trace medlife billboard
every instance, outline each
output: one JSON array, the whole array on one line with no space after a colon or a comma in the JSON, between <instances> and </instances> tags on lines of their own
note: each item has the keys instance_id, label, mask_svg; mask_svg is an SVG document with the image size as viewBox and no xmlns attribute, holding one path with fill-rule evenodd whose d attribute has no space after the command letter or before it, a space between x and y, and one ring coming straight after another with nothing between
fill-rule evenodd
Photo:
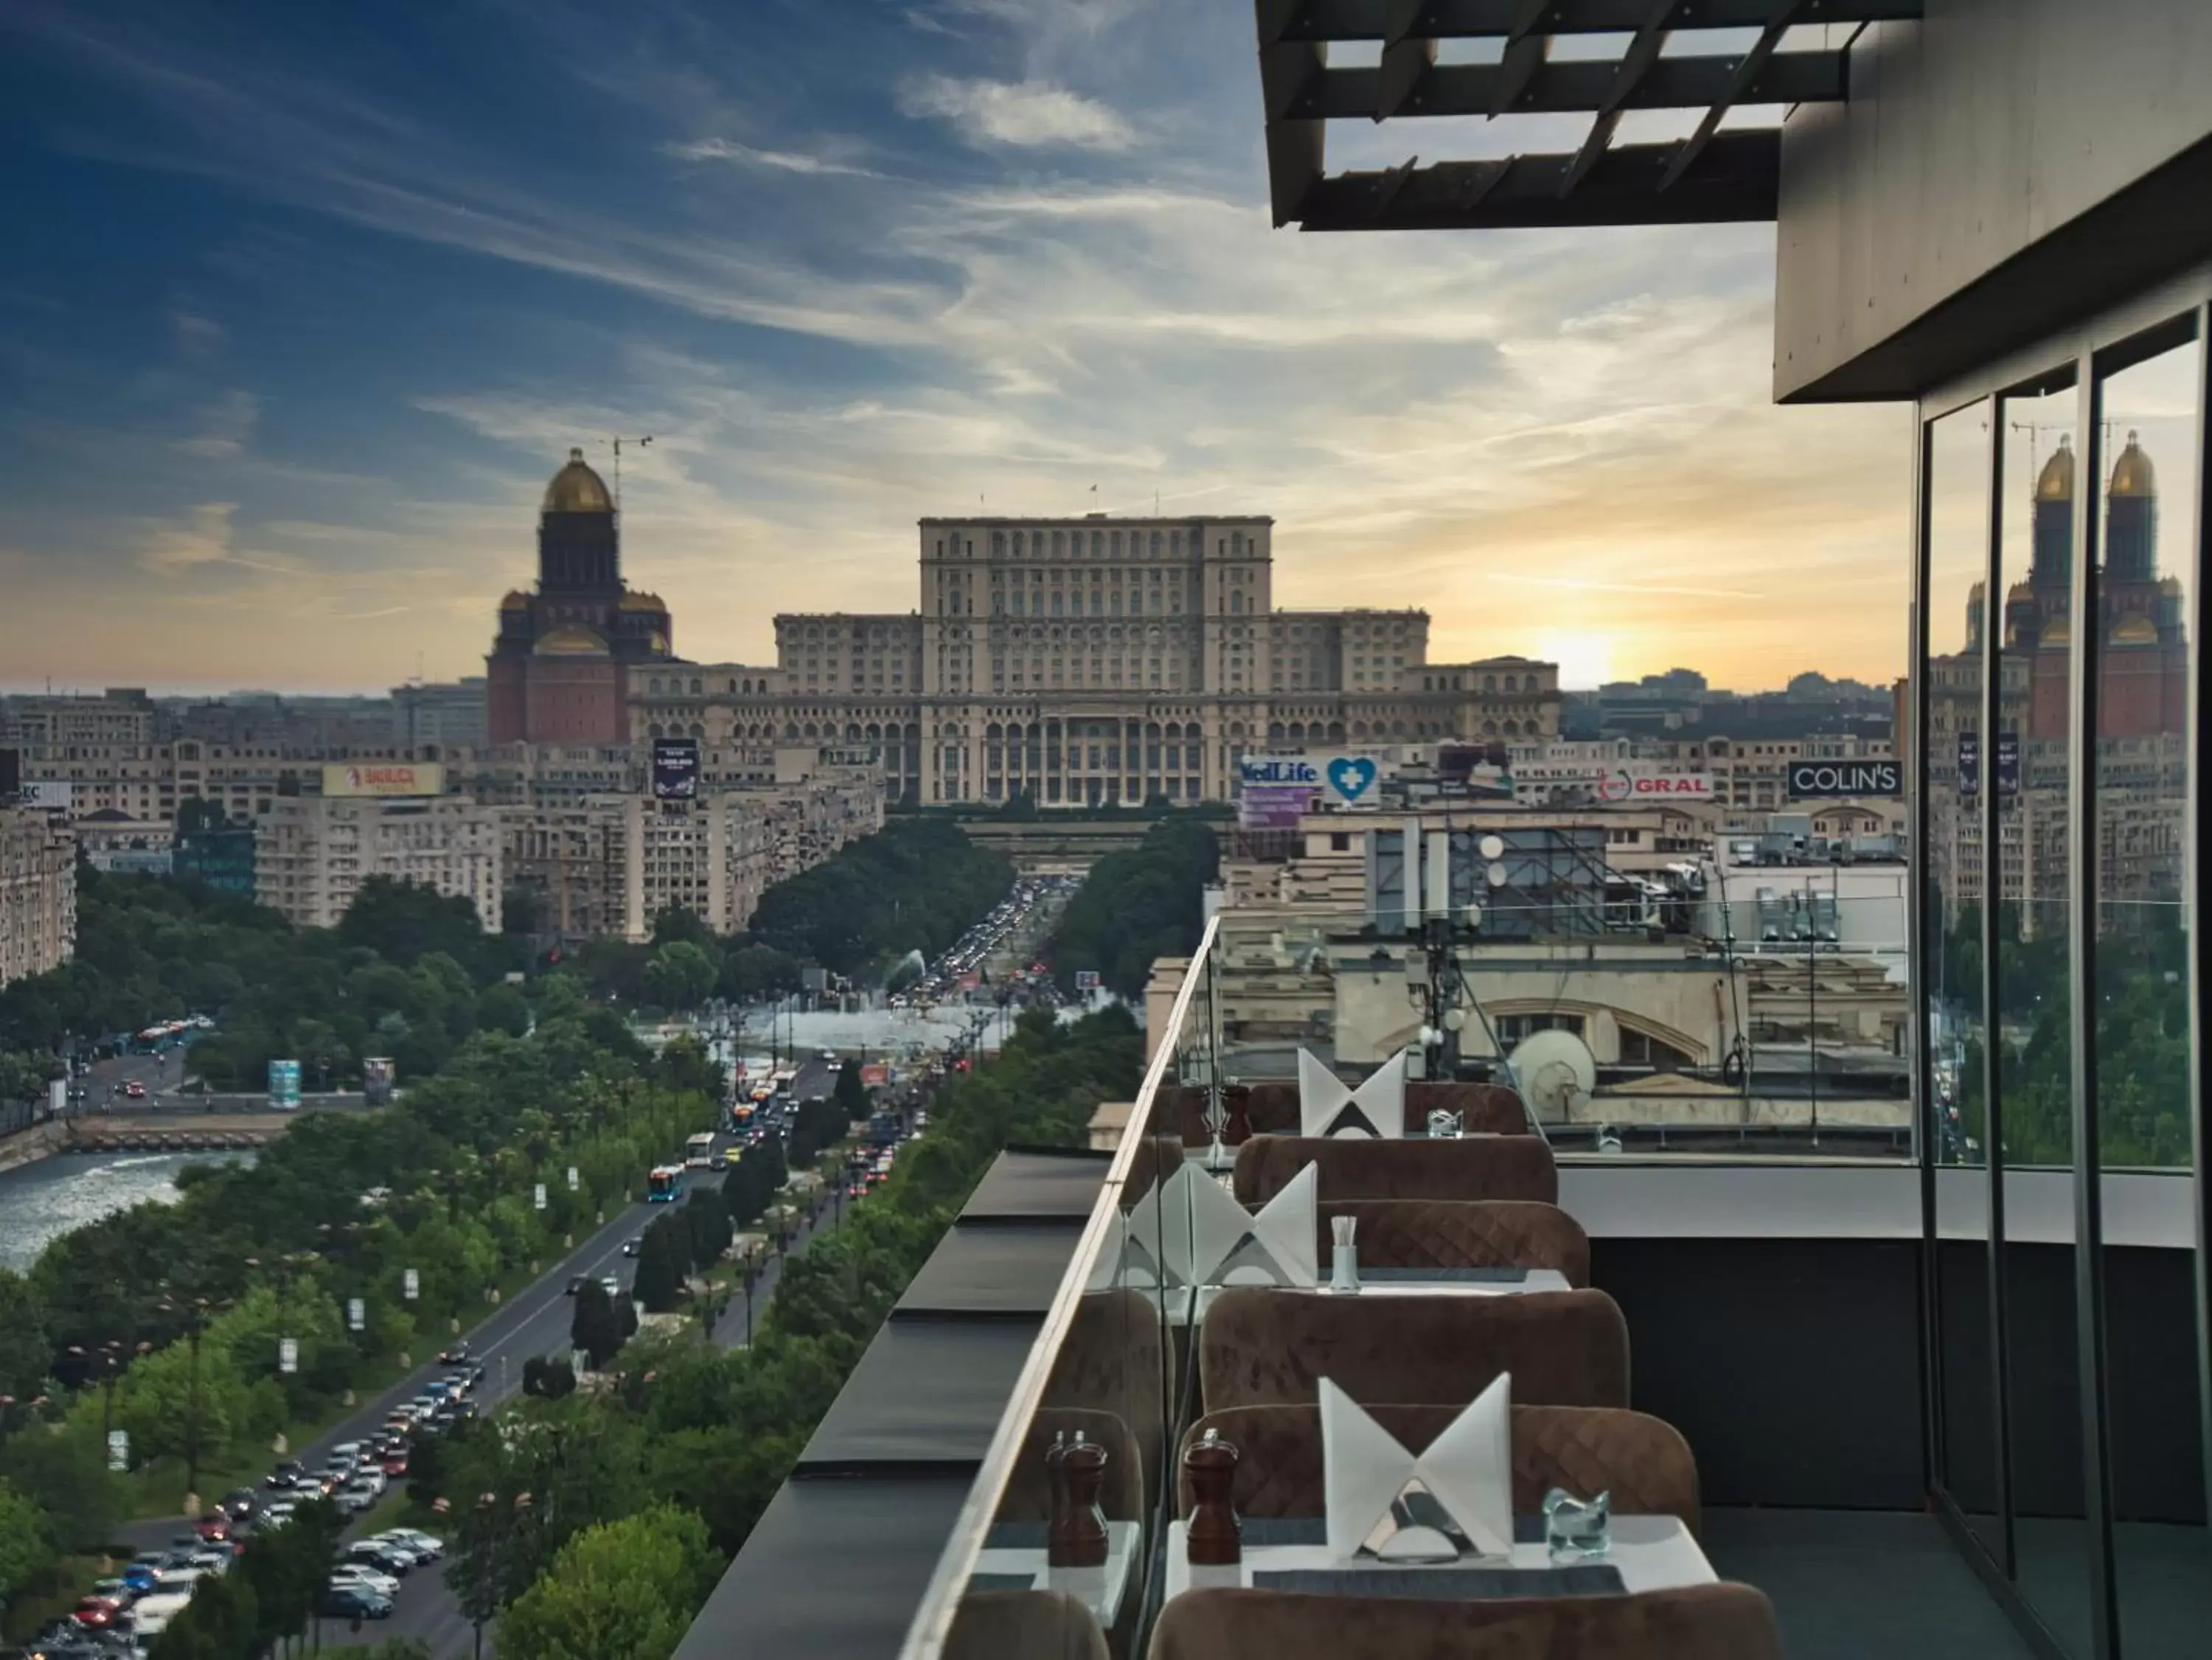
<instances>
[{"instance_id":1,"label":"medlife billboard","mask_svg":"<svg viewBox=\"0 0 2212 1660\"><path fill-rule=\"evenodd\" d=\"M1326 751L1298 755L1249 755L1239 758L1240 783L1245 787L1284 790L1300 786L1315 791L1327 804L1347 808L1372 807L1379 803L1382 765L1377 756L1357 752Z\"/></svg>"},{"instance_id":2,"label":"medlife billboard","mask_svg":"<svg viewBox=\"0 0 2212 1660\"><path fill-rule=\"evenodd\" d=\"M1787 795L1792 799L1898 797L1904 793L1900 765L1894 760L1796 761L1789 764L1786 782Z\"/></svg>"}]
</instances>

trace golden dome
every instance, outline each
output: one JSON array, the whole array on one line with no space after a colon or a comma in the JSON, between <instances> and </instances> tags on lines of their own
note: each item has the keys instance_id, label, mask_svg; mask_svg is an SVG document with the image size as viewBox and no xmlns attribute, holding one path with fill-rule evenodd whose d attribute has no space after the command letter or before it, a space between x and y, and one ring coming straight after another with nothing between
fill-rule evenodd
<instances>
[{"instance_id":1,"label":"golden dome","mask_svg":"<svg viewBox=\"0 0 2212 1660\"><path fill-rule=\"evenodd\" d=\"M2138 613L2124 616L2115 626L2110 637L2110 643L2118 645L2157 645L2159 639L2157 627L2150 619Z\"/></svg>"},{"instance_id":2,"label":"golden dome","mask_svg":"<svg viewBox=\"0 0 2212 1660\"><path fill-rule=\"evenodd\" d=\"M2130 430L2125 445L2116 463L2111 478L2110 494L2115 497L2152 497L2156 494L2154 469L2139 445L2137 432Z\"/></svg>"},{"instance_id":3,"label":"golden dome","mask_svg":"<svg viewBox=\"0 0 2212 1660\"><path fill-rule=\"evenodd\" d=\"M523 591L508 591L501 600L498 609L502 612L528 609L529 597Z\"/></svg>"},{"instance_id":4,"label":"golden dome","mask_svg":"<svg viewBox=\"0 0 2212 1660\"><path fill-rule=\"evenodd\" d=\"M532 647L532 655L552 656L608 656L605 640L592 630L578 626L568 626L552 631L540 638Z\"/></svg>"},{"instance_id":5,"label":"golden dome","mask_svg":"<svg viewBox=\"0 0 2212 1660\"><path fill-rule=\"evenodd\" d=\"M568 462L550 480L544 493L541 511L546 512L582 512L612 513L613 502L603 478L584 462L581 449L571 447Z\"/></svg>"},{"instance_id":6,"label":"golden dome","mask_svg":"<svg viewBox=\"0 0 2212 1660\"><path fill-rule=\"evenodd\" d=\"M631 591L625 591L617 603L617 609L622 611L665 613L666 609L665 604L656 594Z\"/></svg>"},{"instance_id":7,"label":"golden dome","mask_svg":"<svg viewBox=\"0 0 2212 1660\"><path fill-rule=\"evenodd\" d=\"M2070 641L2070 621L2067 616L2061 615L2051 619L2041 631L2039 642L2041 646L2046 648L2067 645Z\"/></svg>"},{"instance_id":8,"label":"golden dome","mask_svg":"<svg viewBox=\"0 0 2212 1660\"><path fill-rule=\"evenodd\" d=\"M2007 603L2012 604L2033 601L2034 597L2034 589L2030 582L2023 580L2014 585L2008 591Z\"/></svg>"},{"instance_id":9,"label":"golden dome","mask_svg":"<svg viewBox=\"0 0 2212 1660\"><path fill-rule=\"evenodd\" d=\"M2074 494L2075 463L2069 435L2062 435L2057 450L2042 469L2038 479L2034 493L2036 500L2045 501L2070 500Z\"/></svg>"}]
</instances>

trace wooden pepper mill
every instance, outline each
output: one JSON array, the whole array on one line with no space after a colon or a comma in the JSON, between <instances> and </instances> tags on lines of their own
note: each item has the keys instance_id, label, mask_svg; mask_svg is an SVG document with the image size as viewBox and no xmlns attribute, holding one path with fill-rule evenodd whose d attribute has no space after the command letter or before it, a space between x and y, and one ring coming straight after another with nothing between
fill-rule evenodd
<instances>
[{"instance_id":1,"label":"wooden pepper mill","mask_svg":"<svg viewBox=\"0 0 2212 1660\"><path fill-rule=\"evenodd\" d=\"M1079 1430L1064 1450L1060 1464L1066 1495L1066 1523L1057 1549L1048 1549L1048 1565L1055 1567L1104 1567L1108 1560L1109 1534L1101 1499L1109 1456L1104 1445L1087 1440Z\"/></svg>"},{"instance_id":2,"label":"wooden pepper mill","mask_svg":"<svg viewBox=\"0 0 2212 1660\"><path fill-rule=\"evenodd\" d=\"M1224 1087L1222 1091L1225 1120L1220 1140L1224 1146L1237 1146L1250 1139L1253 1134L1250 1118L1251 1086L1232 1082Z\"/></svg>"},{"instance_id":3,"label":"wooden pepper mill","mask_svg":"<svg viewBox=\"0 0 2212 1660\"><path fill-rule=\"evenodd\" d=\"M1060 1561L1066 1545L1069 1514L1068 1494L1065 1463L1067 1448L1066 1431L1056 1431L1044 1457L1048 1499L1047 1549L1048 1564Z\"/></svg>"},{"instance_id":4,"label":"wooden pepper mill","mask_svg":"<svg viewBox=\"0 0 2212 1660\"><path fill-rule=\"evenodd\" d=\"M1217 1429L1208 1428L1201 1440L1187 1449L1182 1458L1194 1499L1187 1529L1188 1561L1194 1566L1220 1566L1241 1563L1241 1525L1233 1505L1234 1483L1240 1455L1235 1445L1220 1439Z\"/></svg>"}]
</instances>

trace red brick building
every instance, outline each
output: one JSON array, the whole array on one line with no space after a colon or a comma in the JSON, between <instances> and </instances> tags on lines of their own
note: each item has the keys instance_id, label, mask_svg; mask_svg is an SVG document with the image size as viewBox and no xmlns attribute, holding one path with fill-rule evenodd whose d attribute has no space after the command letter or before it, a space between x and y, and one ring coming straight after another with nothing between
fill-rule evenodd
<instances>
[{"instance_id":1,"label":"red brick building","mask_svg":"<svg viewBox=\"0 0 2212 1660\"><path fill-rule=\"evenodd\" d=\"M510 591L501 603L495 640L486 659L489 742L620 744L629 740L626 706L630 673L639 665L672 661L672 627L666 608L656 596L626 590L620 572L618 512L603 479L571 448L568 463L550 481L540 508L538 579L534 592Z\"/></svg>"}]
</instances>

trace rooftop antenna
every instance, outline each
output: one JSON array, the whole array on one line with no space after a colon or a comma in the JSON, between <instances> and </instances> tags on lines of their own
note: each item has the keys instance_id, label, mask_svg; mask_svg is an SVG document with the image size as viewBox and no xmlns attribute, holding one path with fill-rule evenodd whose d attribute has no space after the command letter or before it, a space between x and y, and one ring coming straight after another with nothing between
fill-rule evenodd
<instances>
[{"instance_id":1,"label":"rooftop antenna","mask_svg":"<svg viewBox=\"0 0 2212 1660\"><path fill-rule=\"evenodd\" d=\"M628 443L639 449L649 446L653 440L652 434L635 437L616 436L611 439L614 459L614 505L617 513L620 512L622 498L621 473L621 457L623 445Z\"/></svg>"}]
</instances>

